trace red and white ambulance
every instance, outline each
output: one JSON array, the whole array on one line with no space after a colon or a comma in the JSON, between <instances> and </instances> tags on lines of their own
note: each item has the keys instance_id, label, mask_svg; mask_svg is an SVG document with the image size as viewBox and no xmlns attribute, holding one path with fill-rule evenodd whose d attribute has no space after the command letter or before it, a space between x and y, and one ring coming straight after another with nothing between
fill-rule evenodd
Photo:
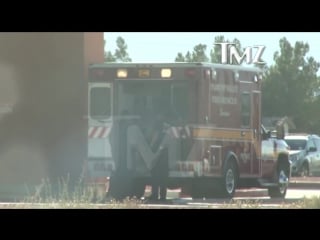
<instances>
[{"instance_id":1,"label":"red and white ambulance","mask_svg":"<svg viewBox=\"0 0 320 240\"><path fill-rule=\"evenodd\" d=\"M282 139L272 138L261 124L261 87L262 75L259 69L240 66L205 63L106 63L90 65L89 74L89 90L88 97L89 113L87 177L91 179L105 179L109 177L114 178L114 196L142 196L145 186L149 183L154 159L152 153L147 155L142 152L148 150L149 139L139 139L145 131L151 130L143 123L147 115L164 114L167 118L167 129L171 137L168 145L168 176L166 180L169 188L182 188L196 198L216 196L233 197L237 188L252 187L268 188L270 197L285 197L290 175L290 165L287 146ZM141 134L135 135L136 142L132 142L133 137L129 135L129 125L136 125Z\"/></svg>"}]
</instances>

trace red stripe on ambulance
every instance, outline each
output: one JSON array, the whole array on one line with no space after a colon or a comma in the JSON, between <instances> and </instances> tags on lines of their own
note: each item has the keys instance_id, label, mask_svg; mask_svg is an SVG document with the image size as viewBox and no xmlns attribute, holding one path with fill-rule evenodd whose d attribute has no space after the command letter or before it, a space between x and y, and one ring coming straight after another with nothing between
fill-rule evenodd
<instances>
[{"instance_id":1,"label":"red stripe on ambulance","mask_svg":"<svg viewBox=\"0 0 320 240\"><path fill-rule=\"evenodd\" d=\"M111 128L112 127L90 127L88 131L88 137L91 138L107 138L109 135Z\"/></svg>"}]
</instances>

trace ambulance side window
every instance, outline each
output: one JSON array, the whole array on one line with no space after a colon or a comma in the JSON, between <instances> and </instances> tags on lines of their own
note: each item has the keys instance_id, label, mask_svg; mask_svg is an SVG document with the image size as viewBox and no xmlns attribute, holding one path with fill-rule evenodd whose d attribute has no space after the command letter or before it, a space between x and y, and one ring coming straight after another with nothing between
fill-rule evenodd
<instances>
[{"instance_id":1,"label":"ambulance side window","mask_svg":"<svg viewBox=\"0 0 320 240\"><path fill-rule=\"evenodd\" d=\"M109 87L92 87L90 93L90 114L91 118L98 120L104 119L108 119L111 115L111 88Z\"/></svg>"},{"instance_id":2,"label":"ambulance side window","mask_svg":"<svg viewBox=\"0 0 320 240\"><path fill-rule=\"evenodd\" d=\"M247 92L243 92L241 95L241 125L244 127L249 127L250 125L251 107L250 94Z\"/></svg>"}]
</instances>

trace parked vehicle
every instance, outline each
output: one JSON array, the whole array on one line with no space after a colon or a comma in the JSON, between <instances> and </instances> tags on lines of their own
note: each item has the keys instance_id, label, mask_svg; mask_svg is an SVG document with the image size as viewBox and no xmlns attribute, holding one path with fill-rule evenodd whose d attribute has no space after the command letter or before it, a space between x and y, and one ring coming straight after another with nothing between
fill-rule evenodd
<instances>
[{"instance_id":1,"label":"parked vehicle","mask_svg":"<svg viewBox=\"0 0 320 240\"><path fill-rule=\"evenodd\" d=\"M304 134L291 134L287 136L286 135L285 140L290 147L289 156L291 163L292 161L291 168L291 172L293 176L303 176L316 175L320 173L320 138L318 135Z\"/></svg>"}]
</instances>

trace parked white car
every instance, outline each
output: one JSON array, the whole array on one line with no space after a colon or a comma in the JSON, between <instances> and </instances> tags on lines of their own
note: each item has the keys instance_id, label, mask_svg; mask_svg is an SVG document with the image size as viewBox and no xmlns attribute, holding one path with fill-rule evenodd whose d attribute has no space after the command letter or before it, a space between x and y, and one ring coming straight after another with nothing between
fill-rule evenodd
<instances>
[{"instance_id":1,"label":"parked white car","mask_svg":"<svg viewBox=\"0 0 320 240\"><path fill-rule=\"evenodd\" d=\"M320 137L316 135L306 134L291 134L287 136L286 135L285 140L290 147L289 156L291 163L291 174L294 176L301 176L320 175Z\"/></svg>"}]
</instances>

